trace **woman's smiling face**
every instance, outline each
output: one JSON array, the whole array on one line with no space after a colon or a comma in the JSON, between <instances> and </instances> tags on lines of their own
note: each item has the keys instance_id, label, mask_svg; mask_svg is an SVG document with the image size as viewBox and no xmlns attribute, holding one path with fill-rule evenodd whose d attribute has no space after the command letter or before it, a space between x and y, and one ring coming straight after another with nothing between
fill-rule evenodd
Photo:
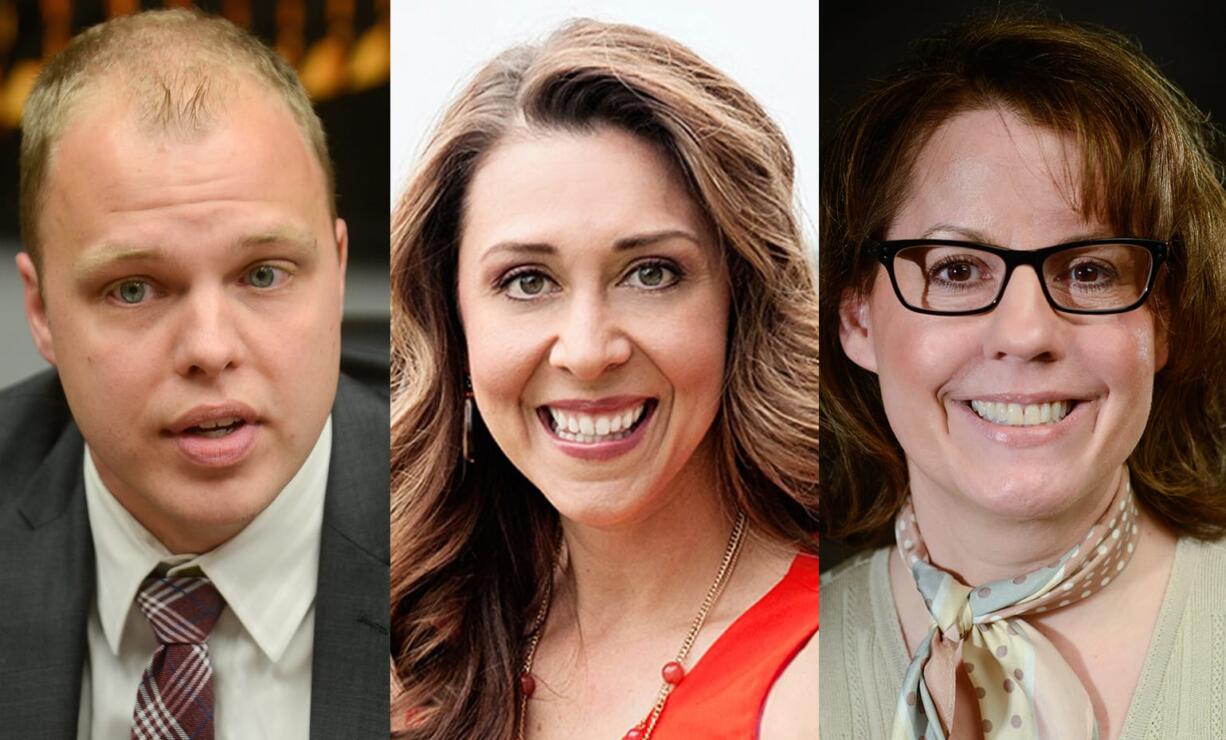
<instances>
[{"instance_id":1,"label":"woman's smiling face","mask_svg":"<svg viewBox=\"0 0 1226 740\"><path fill-rule=\"evenodd\" d=\"M1148 305L1126 313L1098 316L1062 314L1049 307L1034 269L1022 266L1014 272L999 305L989 313L970 316L929 316L907 310L896 297L884 269L879 267L871 293L859 299L848 297L843 306L842 341L849 358L878 375L888 421L906 455L912 491L917 497L938 493L985 512L1007 517L1038 518L1053 516L1108 495L1113 476L1138 443L1149 415L1154 376L1166 360L1165 340ZM938 238L972 241L1020 250L1030 250L1083 238L1148 235L1117 234L1106 224L1082 214L1078 207L1080 156L1070 138L1029 124L1010 112L994 109L960 113L940 125L918 154L909 191L888 231L887 239ZM1019 405L1010 419L1007 403Z\"/></svg>"},{"instance_id":2,"label":"woman's smiling face","mask_svg":"<svg viewBox=\"0 0 1226 740\"><path fill-rule=\"evenodd\" d=\"M621 130L605 126L589 132L554 131L515 137L497 146L482 160L467 193L459 252L458 293L474 395L483 420L502 451L566 518L595 526L613 526L634 520L663 505L662 493L680 478L710 481L714 469L712 444L704 444L721 404L730 297L722 256L700 209L690 196L677 170L657 147Z\"/></svg>"}]
</instances>

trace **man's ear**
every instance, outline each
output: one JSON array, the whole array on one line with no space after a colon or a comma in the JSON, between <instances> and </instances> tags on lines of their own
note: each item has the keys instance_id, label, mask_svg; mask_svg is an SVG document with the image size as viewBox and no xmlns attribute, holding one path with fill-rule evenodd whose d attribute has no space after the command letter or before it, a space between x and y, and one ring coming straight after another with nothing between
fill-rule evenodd
<instances>
[{"instance_id":1,"label":"man's ear","mask_svg":"<svg viewBox=\"0 0 1226 740\"><path fill-rule=\"evenodd\" d=\"M56 364L54 348L43 295L40 289L39 275L33 261L28 253L22 252L16 255L16 264L23 283L25 312L33 340L40 354L52 365Z\"/></svg>"},{"instance_id":2,"label":"man's ear","mask_svg":"<svg viewBox=\"0 0 1226 740\"><path fill-rule=\"evenodd\" d=\"M348 250L348 235L346 222L340 218L336 218L334 226L334 234L338 252L339 268L340 306L343 314L344 299Z\"/></svg>"},{"instance_id":3,"label":"man's ear","mask_svg":"<svg viewBox=\"0 0 1226 740\"><path fill-rule=\"evenodd\" d=\"M843 293L840 303L840 323L839 334L841 343L845 353L856 364L871 372L877 372L877 363L872 335L871 314L867 294L847 288Z\"/></svg>"}]
</instances>

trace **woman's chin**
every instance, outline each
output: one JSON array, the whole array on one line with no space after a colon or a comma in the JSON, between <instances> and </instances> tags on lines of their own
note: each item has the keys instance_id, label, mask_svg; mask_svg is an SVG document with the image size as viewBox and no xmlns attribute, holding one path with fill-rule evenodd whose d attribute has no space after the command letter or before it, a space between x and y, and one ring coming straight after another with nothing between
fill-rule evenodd
<instances>
[{"instance_id":1,"label":"woman's chin","mask_svg":"<svg viewBox=\"0 0 1226 740\"><path fill-rule=\"evenodd\" d=\"M957 496L980 510L985 515L1011 520L1050 521L1076 511L1083 505L1092 505L1101 498L1109 497L1114 490L1111 484L1114 478L1111 474L1091 474L1087 471L1081 475L1066 475L1049 467L1012 466L997 469L986 475L962 476L952 484Z\"/></svg>"},{"instance_id":2,"label":"woman's chin","mask_svg":"<svg viewBox=\"0 0 1226 740\"><path fill-rule=\"evenodd\" d=\"M563 519L570 524L599 529L614 529L623 527L641 518L648 507L650 497L642 488L622 480L604 481L574 481L542 487L542 492Z\"/></svg>"}]
</instances>

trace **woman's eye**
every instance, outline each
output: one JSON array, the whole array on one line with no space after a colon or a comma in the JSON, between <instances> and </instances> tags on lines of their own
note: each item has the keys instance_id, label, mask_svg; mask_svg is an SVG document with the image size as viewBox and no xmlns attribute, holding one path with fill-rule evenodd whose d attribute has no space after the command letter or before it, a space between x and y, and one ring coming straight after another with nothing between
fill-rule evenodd
<instances>
[{"instance_id":1,"label":"woman's eye","mask_svg":"<svg viewBox=\"0 0 1226 740\"><path fill-rule=\"evenodd\" d=\"M284 270L273 266L265 264L256 266L250 269L247 274L247 282L252 286L256 288L269 288L281 282L284 278Z\"/></svg>"},{"instance_id":2,"label":"woman's eye","mask_svg":"<svg viewBox=\"0 0 1226 740\"><path fill-rule=\"evenodd\" d=\"M1092 284L1101 282L1106 280L1110 277L1099 265L1092 263L1084 263L1073 266L1071 270L1071 278L1074 283L1087 284Z\"/></svg>"},{"instance_id":3,"label":"woman's eye","mask_svg":"<svg viewBox=\"0 0 1226 740\"><path fill-rule=\"evenodd\" d=\"M522 272L511 276L504 281L502 288L507 296L516 300L531 300L550 292L552 281L541 272L532 271Z\"/></svg>"},{"instance_id":4,"label":"woman's eye","mask_svg":"<svg viewBox=\"0 0 1226 740\"><path fill-rule=\"evenodd\" d=\"M678 270L664 263L644 263L634 267L623 281L632 287L648 290L656 290L670 287L679 281L680 275Z\"/></svg>"},{"instance_id":5,"label":"woman's eye","mask_svg":"<svg viewBox=\"0 0 1226 740\"><path fill-rule=\"evenodd\" d=\"M938 276L943 279L952 282L965 282L974 279L976 271L973 265L965 262L956 262L958 263L947 264L938 271Z\"/></svg>"},{"instance_id":6,"label":"woman's eye","mask_svg":"<svg viewBox=\"0 0 1226 740\"><path fill-rule=\"evenodd\" d=\"M128 279L118 283L109 293L123 303L129 305L134 305L145 302L147 298L151 297L152 289L149 283L143 280Z\"/></svg>"}]
</instances>

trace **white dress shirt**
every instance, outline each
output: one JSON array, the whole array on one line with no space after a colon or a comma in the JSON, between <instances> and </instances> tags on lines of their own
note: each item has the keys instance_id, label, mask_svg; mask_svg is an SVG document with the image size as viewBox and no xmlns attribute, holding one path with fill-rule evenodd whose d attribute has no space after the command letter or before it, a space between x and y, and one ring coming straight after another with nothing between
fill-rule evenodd
<instances>
[{"instance_id":1,"label":"white dress shirt","mask_svg":"<svg viewBox=\"0 0 1226 740\"><path fill-rule=\"evenodd\" d=\"M330 417L302 467L270 505L236 536L208 553L173 555L112 496L101 480L87 447L84 464L84 484L96 558L96 598L87 623L88 658L83 672L78 739L121 740L129 737L139 680L157 645L151 626L133 601L142 582L158 565L168 565L171 576L195 567L210 579L227 603L207 641L214 674L216 740L308 738L316 588L325 492L331 452L332 430Z\"/></svg>"}]
</instances>

